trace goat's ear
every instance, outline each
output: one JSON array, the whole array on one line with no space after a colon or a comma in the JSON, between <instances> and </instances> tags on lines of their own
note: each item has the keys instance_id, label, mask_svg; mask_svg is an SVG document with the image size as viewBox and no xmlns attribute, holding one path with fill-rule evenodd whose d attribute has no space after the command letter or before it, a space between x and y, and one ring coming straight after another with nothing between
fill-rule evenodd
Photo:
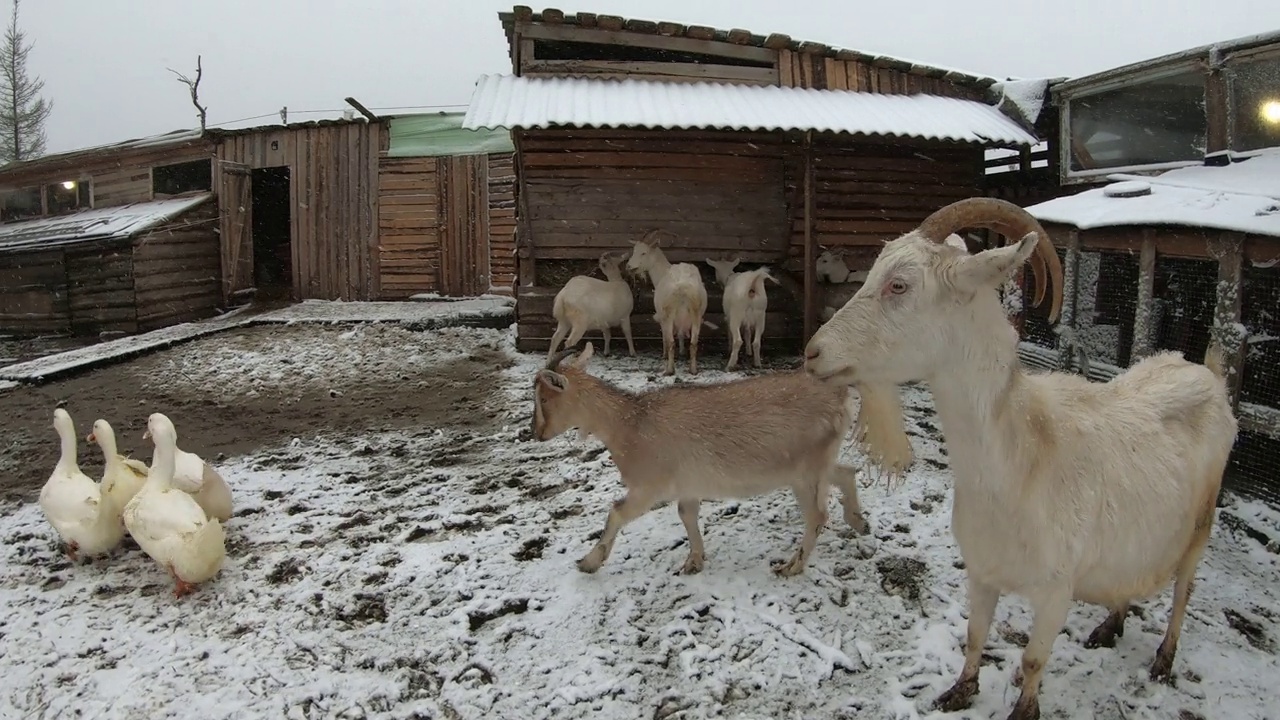
<instances>
[{"instance_id":1,"label":"goat's ear","mask_svg":"<svg viewBox=\"0 0 1280 720\"><path fill-rule=\"evenodd\" d=\"M551 391L557 393L563 392L567 386L567 379L561 374L551 370L542 369L537 372L537 380L542 386Z\"/></svg>"},{"instance_id":2,"label":"goat's ear","mask_svg":"<svg viewBox=\"0 0 1280 720\"><path fill-rule=\"evenodd\" d=\"M960 258L955 271L955 279L958 285L970 290L1000 285L1015 271L1021 267L1035 250L1038 242L1038 236L1033 232L1026 235L1016 244L989 249L974 255Z\"/></svg>"},{"instance_id":3,"label":"goat's ear","mask_svg":"<svg viewBox=\"0 0 1280 720\"><path fill-rule=\"evenodd\" d=\"M590 360L593 356L594 352L593 344L589 341L585 347L574 359L571 363L572 366L579 369L585 369Z\"/></svg>"}]
</instances>

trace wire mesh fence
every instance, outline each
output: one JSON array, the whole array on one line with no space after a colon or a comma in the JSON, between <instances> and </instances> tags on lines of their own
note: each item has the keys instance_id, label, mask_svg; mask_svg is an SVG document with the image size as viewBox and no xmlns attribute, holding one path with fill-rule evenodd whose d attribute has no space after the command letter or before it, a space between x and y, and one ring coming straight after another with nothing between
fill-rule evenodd
<instances>
[{"instance_id":1,"label":"wire mesh fence","mask_svg":"<svg viewBox=\"0 0 1280 720\"><path fill-rule=\"evenodd\" d=\"M1158 258L1156 264L1154 295L1159 309L1153 346L1158 350L1180 350L1188 360L1199 363L1203 361L1213 327L1215 306L1217 302L1218 262L1213 260Z\"/></svg>"},{"instance_id":2,"label":"wire mesh fence","mask_svg":"<svg viewBox=\"0 0 1280 720\"><path fill-rule=\"evenodd\" d=\"M1078 268L1077 300L1075 307L1075 339L1090 364L1104 364L1116 367L1128 366L1134 338L1134 323L1137 300L1138 262L1134 255L1125 253L1082 252L1079 257Z\"/></svg>"}]
</instances>

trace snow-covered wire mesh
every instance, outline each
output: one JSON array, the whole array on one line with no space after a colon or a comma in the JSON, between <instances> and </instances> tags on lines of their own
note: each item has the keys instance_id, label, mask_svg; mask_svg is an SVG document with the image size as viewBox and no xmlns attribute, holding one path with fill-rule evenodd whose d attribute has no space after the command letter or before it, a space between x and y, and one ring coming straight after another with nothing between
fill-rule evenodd
<instances>
[{"instance_id":1,"label":"snow-covered wire mesh","mask_svg":"<svg viewBox=\"0 0 1280 720\"><path fill-rule=\"evenodd\" d=\"M1029 264L1024 268L1022 286L1024 290L1021 294L1022 312L1022 340L1048 350L1057 350L1059 346L1059 336L1047 320L1048 302L1038 308L1033 306L1035 295L1034 277ZM1058 253L1061 261L1065 263L1065 252L1059 248Z\"/></svg>"},{"instance_id":2,"label":"snow-covered wire mesh","mask_svg":"<svg viewBox=\"0 0 1280 720\"><path fill-rule=\"evenodd\" d=\"M1243 290L1241 298L1241 320L1245 333L1245 345L1241 378L1239 416L1262 419L1262 424L1276 429L1280 414L1280 267L1256 267L1246 261L1243 273ZM1268 434L1247 429L1258 426L1247 421L1239 434L1228 476L1231 486L1244 494L1280 505L1280 439Z\"/></svg>"},{"instance_id":3,"label":"snow-covered wire mesh","mask_svg":"<svg viewBox=\"0 0 1280 720\"><path fill-rule=\"evenodd\" d=\"M1202 362L1211 336L1217 299L1218 261L1159 257L1156 262L1154 295L1160 309L1152 344L1157 350L1180 350L1189 361Z\"/></svg>"}]
</instances>

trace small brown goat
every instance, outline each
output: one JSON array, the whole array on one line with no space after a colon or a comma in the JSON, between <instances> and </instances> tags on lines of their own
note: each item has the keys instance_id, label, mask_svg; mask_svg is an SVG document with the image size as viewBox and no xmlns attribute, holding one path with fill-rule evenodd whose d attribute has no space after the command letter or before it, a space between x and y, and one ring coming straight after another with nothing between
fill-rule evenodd
<instances>
[{"instance_id":1,"label":"small brown goat","mask_svg":"<svg viewBox=\"0 0 1280 720\"><path fill-rule=\"evenodd\" d=\"M560 363L576 350L562 351L535 375L533 433L538 442L549 440L576 426L583 436L594 435L608 447L626 489L626 496L612 505L601 539L578 563L579 570L593 574L608 557L619 530L660 503L674 500L689 538L690 552L681 572L694 574L703 568L704 548L697 521L701 500L751 497L788 486L793 490L806 522L800 547L789 561L774 565L774 571L786 577L803 572L825 520L829 484L840 486L845 520L857 534L867 530L856 495L856 475L852 467L836 464L839 450L851 427L847 388L826 385L802 372L773 373L717 384L667 386L638 393L629 393L585 372L594 350L589 342L572 362Z\"/></svg>"}]
</instances>

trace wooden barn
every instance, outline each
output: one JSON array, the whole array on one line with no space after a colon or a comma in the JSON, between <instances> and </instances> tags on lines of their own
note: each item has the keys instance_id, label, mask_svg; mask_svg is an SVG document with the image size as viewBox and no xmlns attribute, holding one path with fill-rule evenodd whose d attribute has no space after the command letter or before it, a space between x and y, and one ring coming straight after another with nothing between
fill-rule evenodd
<instances>
[{"instance_id":1,"label":"wooden barn","mask_svg":"<svg viewBox=\"0 0 1280 720\"><path fill-rule=\"evenodd\" d=\"M198 212L212 214L210 221L201 220L217 251L214 300L200 307L224 307L246 292L291 299L394 300L425 293L459 296L510 291L514 276L514 175L509 132L461 130L461 113L310 122L235 130L184 131L45 157L0 168L0 236L22 238L7 252L28 255L45 247L35 228L53 229L50 242L87 249L107 240L93 229L114 207L150 217L150 203L204 193L214 200ZM24 283L25 291L0 294L0 332L31 332L43 327L89 329L89 324L39 320L42 314L78 301L50 288L43 296ZM131 273L165 273L170 279L137 277L142 286L191 281L190 273L168 264L132 266ZM136 327L189 318L192 313L177 310ZM85 227L83 237L68 237L66 228ZM40 263L47 267L63 262L50 253Z\"/></svg>"},{"instance_id":2,"label":"wooden barn","mask_svg":"<svg viewBox=\"0 0 1280 720\"><path fill-rule=\"evenodd\" d=\"M1026 148L1040 141L990 78L771 35L555 10L537 13L520 6L499 16L508 39L513 74L482 76L473 95L464 128L511 128L516 148L519 348L545 350L555 325L549 313L554 295L571 275L590 272L602 252L627 249L650 229L668 230L680 239L664 250L670 260L700 263L710 298L708 319L723 329L703 334L710 344L724 341L720 292L704 259L738 257L745 263L779 266L789 283L771 294L765 341L794 350L816 325L814 260L823 247L840 247L852 269L866 269L882 245L949 201L978 194L985 171L984 150L991 147ZM660 343L649 285L633 282L637 301L632 322L638 343Z\"/></svg>"},{"instance_id":3,"label":"wooden barn","mask_svg":"<svg viewBox=\"0 0 1280 720\"><path fill-rule=\"evenodd\" d=\"M89 334L114 331L133 333L212 316L221 302L217 208L211 193L201 192L158 200L106 207L60 216L0 224L0 325L5 331L23 334Z\"/></svg>"},{"instance_id":4,"label":"wooden barn","mask_svg":"<svg viewBox=\"0 0 1280 720\"><path fill-rule=\"evenodd\" d=\"M1064 187L1077 192L1027 207L1044 223L1063 257L1065 292L1060 326L1052 332L1034 310L1029 312L1023 355L1034 364L1074 368L1103 380L1157 350L1177 350L1198 363L1215 335L1227 350L1231 393L1237 404L1241 433L1233 460L1237 486L1280 503L1280 484L1274 483L1274 465L1280 454L1280 317L1280 147L1280 105L1275 78L1280 77L1280 32L1202 47L1053 85L1049 92L1061 115L1060 172Z\"/></svg>"}]
</instances>

